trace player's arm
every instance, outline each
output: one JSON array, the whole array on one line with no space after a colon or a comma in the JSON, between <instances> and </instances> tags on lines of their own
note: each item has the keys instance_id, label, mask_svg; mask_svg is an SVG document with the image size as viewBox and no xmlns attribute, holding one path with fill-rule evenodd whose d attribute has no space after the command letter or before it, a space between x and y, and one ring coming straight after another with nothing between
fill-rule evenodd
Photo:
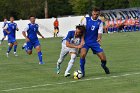
<instances>
[{"instance_id":1,"label":"player's arm","mask_svg":"<svg viewBox=\"0 0 140 93\"><path fill-rule=\"evenodd\" d=\"M66 46L70 48L81 48L82 46L81 45L77 46L75 46L75 45L70 43L71 37L71 32L68 32L68 34L66 38Z\"/></svg>"},{"instance_id":2,"label":"player's arm","mask_svg":"<svg viewBox=\"0 0 140 93\"><path fill-rule=\"evenodd\" d=\"M30 41L26 34L27 30L28 32L29 27L27 27L23 30L25 31L22 31L22 34L26 40L26 42L29 42Z\"/></svg>"},{"instance_id":3,"label":"player's arm","mask_svg":"<svg viewBox=\"0 0 140 93\"><path fill-rule=\"evenodd\" d=\"M43 38L45 37L38 31L37 34Z\"/></svg>"},{"instance_id":4,"label":"player's arm","mask_svg":"<svg viewBox=\"0 0 140 93\"><path fill-rule=\"evenodd\" d=\"M19 31L19 29L16 23L16 30Z\"/></svg>"},{"instance_id":5,"label":"player's arm","mask_svg":"<svg viewBox=\"0 0 140 93\"><path fill-rule=\"evenodd\" d=\"M97 42L99 42L100 45L101 43L101 42L103 31L103 23L101 21L98 31L98 35Z\"/></svg>"},{"instance_id":6,"label":"player's arm","mask_svg":"<svg viewBox=\"0 0 140 93\"><path fill-rule=\"evenodd\" d=\"M5 30L7 34L8 33L9 35L10 32L6 29L8 28L8 24L7 23L5 27L4 28L4 32Z\"/></svg>"},{"instance_id":7,"label":"player's arm","mask_svg":"<svg viewBox=\"0 0 140 93\"><path fill-rule=\"evenodd\" d=\"M68 41L66 41L66 46L70 48L82 48L82 46L81 45L75 46L74 44L70 44L70 42Z\"/></svg>"}]
</instances>

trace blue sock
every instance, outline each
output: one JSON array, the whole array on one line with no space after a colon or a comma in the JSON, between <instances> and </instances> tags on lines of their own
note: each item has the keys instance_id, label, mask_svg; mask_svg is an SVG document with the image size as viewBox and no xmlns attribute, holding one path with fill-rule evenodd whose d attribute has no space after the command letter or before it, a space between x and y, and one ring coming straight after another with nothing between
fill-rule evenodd
<instances>
[{"instance_id":1,"label":"blue sock","mask_svg":"<svg viewBox=\"0 0 140 93\"><path fill-rule=\"evenodd\" d=\"M17 49L17 45L14 45L14 51L15 53Z\"/></svg>"},{"instance_id":2,"label":"blue sock","mask_svg":"<svg viewBox=\"0 0 140 93\"><path fill-rule=\"evenodd\" d=\"M26 44L25 47L26 48L24 48L26 52L28 52L28 48Z\"/></svg>"},{"instance_id":3,"label":"blue sock","mask_svg":"<svg viewBox=\"0 0 140 93\"><path fill-rule=\"evenodd\" d=\"M9 53L11 51L12 47L9 46L8 49L7 53Z\"/></svg>"},{"instance_id":4,"label":"blue sock","mask_svg":"<svg viewBox=\"0 0 140 93\"><path fill-rule=\"evenodd\" d=\"M85 63L85 59L80 58L80 67L84 77L85 74L85 67L84 69Z\"/></svg>"},{"instance_id":5,"label":"blue sock","mask_svg":"<svg viewBox=\"0 0 140 93\"><path fill-rule=\"evenodd\" d=\"M40 52L42 51L38 52L38 57L40 62L42 62L42 52Z\"/></svg>"}]
</instances>

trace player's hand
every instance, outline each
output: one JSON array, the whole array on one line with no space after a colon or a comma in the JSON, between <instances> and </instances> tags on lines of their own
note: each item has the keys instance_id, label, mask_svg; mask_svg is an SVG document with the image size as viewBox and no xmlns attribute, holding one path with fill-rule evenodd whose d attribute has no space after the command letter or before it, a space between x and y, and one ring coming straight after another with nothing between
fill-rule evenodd
<instances>
[{"instance_id":1,"label":"player's hand","mask_svg":"<svg viewBox=\"0 0 140 93\"><path fill-rule=\"evenodd\" d=\"M30 41L29 38L26 38L26 42L29 42Z\"/></svg>"},{"instance_id":2,"label":"player's hand","mask_svg":"<svg viewBox=\"0 0 140 93\"><path fill-rule=\"evenodd\" d=\"M40 36L44 39L46 38L44 36Z\"/></svg>"},{"instance_id":3,"label":"player's hand","mask_svg":"<svg viewBox=\"0 0 140 93\"><path fill-rule=\"evenodd\" d=\"M99 38L98 37L97 41L101 46L101 39Z\"/></svg>"},{"instance_id":4,"label":"player's hand","mask_svg":"<svg viewBox=\"0 0 140 93\"><path fill-rule=\"evenodd\" d=\"M79 49L83 47L83 45L78 45L79 46L75 47Z\"/></svg>"},{"instance_id":5,"label":"player's hand","mask_svg":"<svg viewBox=\"0 0 140 93\"><path fill-rule=\"evenodd\" d=\"M7 34L10 34L9 30L8 32L7 30Z\"/></svg>"}]
</instances>

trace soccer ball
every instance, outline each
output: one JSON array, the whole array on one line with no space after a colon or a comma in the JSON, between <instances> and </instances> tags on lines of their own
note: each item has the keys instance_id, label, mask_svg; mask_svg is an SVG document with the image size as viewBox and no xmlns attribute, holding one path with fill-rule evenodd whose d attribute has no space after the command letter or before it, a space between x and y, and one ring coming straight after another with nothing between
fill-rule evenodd
<instances>
[{"instance_id":1,"label":"soccer ball","mask_svg":"<svg viewBox=\"0 0 140 93\"><path fill-rule=\"evenodd\" d=\"M79 70L75 71L74 70L74 75L73 73L74 79L81 79L83 75L81 71Z\"/></svg>"}]
</instances>

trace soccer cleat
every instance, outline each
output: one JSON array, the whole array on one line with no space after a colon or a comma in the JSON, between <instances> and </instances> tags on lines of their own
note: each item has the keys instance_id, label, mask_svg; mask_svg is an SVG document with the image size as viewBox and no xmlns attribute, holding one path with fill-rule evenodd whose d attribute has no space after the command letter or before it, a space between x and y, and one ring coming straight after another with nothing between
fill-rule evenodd
<instances>
[{"instance_id":1,"label":"soccer cleat","mask_svg":"<svg viewBox=\"0 0 140 93\"><path fill-rule=\"evenodd\" d=\"M14 56L18 57L16 56L18 56L16 52L14 52Z\"/></svg>"},{"instance_id":2,"label":"soccer cleat","mask_svg":"<svg viewBox=\"0 0 140 93\"><path fill-rule=\"evenodd\" d=\"M60 64L57 64L57 69L56 67L57 73L58 75L60 72Z\"/></svg>"},{"instance_id":3,"label":"soccer cleat","mask_svg":"<svg viewBox=\"0 0 140 93\"><path fill-rule=\"evenodd\" d=\"M69 77L70 75L70 73L66 73L65 72L64 77Z\"/></svg>"},{"instance_id":4,"label":"soccer cleat","mask_svg":"<svg viewBox=\"0 0 140 93\"><path fill-rule=\"evenodd\" d=\"M39 64L46 64L43 62L39 62Z\"/></svg>"},{"instance_id":5,"label":"soccer cleat","mask_svg":"<svg viewBox=\"0 0 140 93\"><path fill-rule=\"evenodd\" d=\"M106 67L104 68L103 68L106 74L110 74L110 72L108 68Z\"/></svg>"},{"instance_id":6,"label":"soccer cleat","mask_svg":"<svg viewBox=\"0 0 140 93\"><path fill-rule=\"evenodd\" d=\"M6 56L9 57L9 53L6 53Z\"/></svg>"},{"instance_id":7,"label":"soccer cleat","mask_svg":"<svg viewBox=\"0 0 140 93\"><path fill-rule=\"evenodd\" d=\"M25 49L26 43L24 43L22 47L22 49Z\"/></svg>"}]
</instances>

